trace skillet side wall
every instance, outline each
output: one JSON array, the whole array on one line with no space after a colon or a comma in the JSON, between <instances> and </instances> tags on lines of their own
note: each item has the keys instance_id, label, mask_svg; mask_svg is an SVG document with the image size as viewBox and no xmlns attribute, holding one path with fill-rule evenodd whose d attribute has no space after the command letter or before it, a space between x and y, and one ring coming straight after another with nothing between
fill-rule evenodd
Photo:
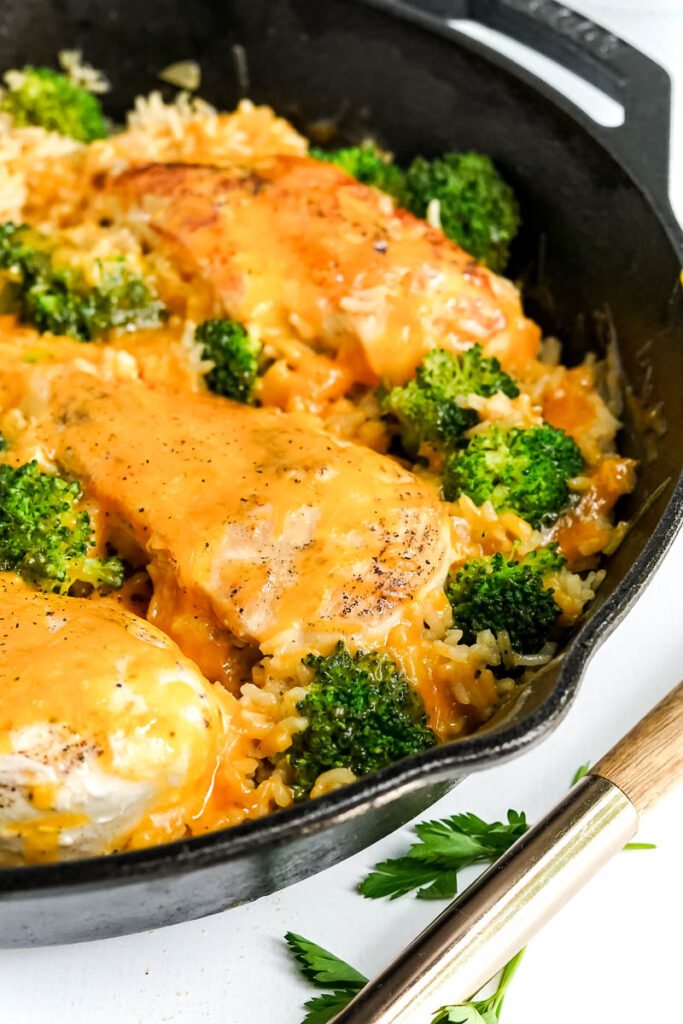
<instances>
[{"instance_id":1,"label":"skillet side wall","mask_svg":"<svg viewBox=\"0 0 683 1024\"><path fill-rule=\"evenodd\" d=\"M67 885L51 871L42 878L47 884L41 891L15 889L13 893L3 894L0 904L0 948L13 948L97 940L156 928L206 916L269 894L312 875L352 855L399 828L445 795L454 783L430 781L404 794L399 800L379 800L366 803L353 814L337 821L333 829L314 832L300 828L297 835L269 841L261 848L248 846L238 854L197 865L192 856L191 843L175 843L151 870L139 872L132 857L131 869L116 867L109 878L91 883L87 878L89 862L83 862L83 878L69 871Z\"/></svg>"},{"instance_id":2,"label":"skillet side wall","mask_svg":"<svg viewBox=\"0 0 683 1024\"><path fill-rule=\"evenodd\" d=\"M241 97L233 46L244 47L251 99L269 103L304 129L322 120L335 123L339 138L356 140L370 133L404 160L419 152L429 156L448 149L476 148L491 155L520 194L526 225L513 256L513 272L524 276L528 311L565 340L570 363L604 343L604 330L594 316L609 307L628 383L643 398L662 403L669 431L664 441L648 445L627 414L621 450L644 459L635 493L622 510L628 516L668 477L664 495L640 520L610 564L607 582L592 610L597 629L531 694L517 716L515 750L543 737L567 708L598 635L616 621L641 584L634 582L610 607L609 598L652 536L657 544L657 524L680 471L683 426L683 295L678 284L679 262L674 246L646 198L612 157L576 122L537 90L471 49L347 0L197 0L146 0L145 5L124 0L17 0L0 11L0 67L53 63L57 49L81 47L87 60L108 73L114 89L105 106L120 119L135 95L160 86L155 73L174 60L195 58L203 68L202 96L228 109ZM258 826L134 855L56 867L0 872L0 945L28 945L101 938L198 917L277 890L349 856L405 823L444 793L447 783L435 782L510 755L494 731L461 748L441 749L423 760L424 771L391 770L397 799L371 777L353 789L366 795L319 802ZM605 620L600 619L600 606L608 601Z\"/></svg>"}]
</instances>

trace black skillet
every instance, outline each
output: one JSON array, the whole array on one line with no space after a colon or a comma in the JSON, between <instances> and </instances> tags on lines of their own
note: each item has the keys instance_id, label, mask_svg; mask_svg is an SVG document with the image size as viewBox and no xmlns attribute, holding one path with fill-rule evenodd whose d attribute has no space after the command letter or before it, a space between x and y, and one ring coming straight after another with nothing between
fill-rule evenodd
<instances>
[{"instance_id":1,"label":"black skillet","mask_svg":"<svg viewBox=\"0 0 683 1024\"><path fill-rule=\"evenodd\" d=\"M568 361L578 361L586 351L603 349L608 328L616 332L630 399L621 440L622 451L642 459L636 490L620 512L630 517L658 492L609 563L607 580L589 614L556 661L518 701L476 737L408 759L320 800L226 831L145 851L72 863L0 871L0 945L15 946L104 938L206 915L285 887L358 851L415 816L471 770L505 761L549 734L569 707L589 657L636 599L673 538L681 517L683 483L679 480L683 426L683 294L679 281L683 239L668 204L667 183L670 87L664 70L634 49L559 4L544 0L431 0L401 3L394 0L64 0L4 0L0 6L0 68L54 62L58 49L81 47L87 60L106 71L114 88L106 103L112 117L121 117L136 95L158 87L157 72L173 61L195 58L203 71L202 95L229 110L245 91L306 127L335 126L340 139L372 134L402 159L473 147L491 155L518 191L526 224L514 254L512 272L524 276L527 310L565 340ZM619 128L603 129L545 84L450 26L447 19L466 17L494 27L558 61L624 104L626 122ZM662 437L647 428L646 410L660 403L668 432Z\"/></svg>"}]
</instances>

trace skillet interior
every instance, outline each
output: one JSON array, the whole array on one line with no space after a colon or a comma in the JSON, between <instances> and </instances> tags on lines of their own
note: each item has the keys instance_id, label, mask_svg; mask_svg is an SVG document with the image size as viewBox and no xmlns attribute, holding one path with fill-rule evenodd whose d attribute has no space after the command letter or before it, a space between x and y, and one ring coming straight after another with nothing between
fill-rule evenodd
<instances>
[{"instance_id":1,"label":"skillet interior","mask_svg":"<svg viewBox=\"0 0 683 1024\"><path fill-rule=\"evenodd\" d=\"M367 846L421 811L471 769L505 759L548 733L570 703L589 655L638 594L675 533L682 502L672 499L682 457L675 441L683 434L683 294L678 284L681 245L646 197L617 161L587 132L584 120L552 102L551 91L512 71L502 58L488 59L476 43L450 41L382 12L345 0L201 0L192 5L175 0L117 0L104 6L94 0L25 0L5 5L0 28L0 67L53 62L57 49L80 47L89 61L107 72L114 87L107 108L120 117L137 94L157 87L156 72L175 59L198 59L203 71L202 95L222 108L234 107L244 85L244 66L233 47L244 48L250 98L270 104L305 129L323 122L351 140L370 132L403 160L418 152L430 155L452 148L474 148L490 153L516 188L525 214L525 229L514 254L513 270L526 279L527 308L546 328L566 339L568 363L604 345L608 322L617 333L626 382L635 399L626 412L621 451L642 460L636 490L620 512L631 517L659 487L659 499L642 515L610 563L608 576L585 624L524 697L473 739L423 754L313 803L204 838L110 858L0 872L0 944L23 945L104 937L201 916L286 886ZM664 439L643 428L642 407L661 403L668 430Z\"/></svg>"}]
</instances>

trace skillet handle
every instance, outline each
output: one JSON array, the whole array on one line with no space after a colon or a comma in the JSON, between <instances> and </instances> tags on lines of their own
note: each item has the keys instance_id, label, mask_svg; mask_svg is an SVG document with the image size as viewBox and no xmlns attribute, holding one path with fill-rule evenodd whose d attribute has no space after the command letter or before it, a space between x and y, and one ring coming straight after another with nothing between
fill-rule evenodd
<instances>
[{"instance_id":1,"label":"skillet handle","mask_svg":"<svg viewBox=\"0 0 683 1024\"><path fill-rule=\"evenodd\" d=\"M468 19L500 32L554 60L599 88L624 107L624 123L617 127L600 126L588 117L589 129L631 174L662 212L669 210L669 152L671 101L671 85L669 75L662 67L636 49L592 21L554 0L365 0L373 5L396 13L447 35L462 36L451 22L455 19Z\"/></svg>"}]
</instances>

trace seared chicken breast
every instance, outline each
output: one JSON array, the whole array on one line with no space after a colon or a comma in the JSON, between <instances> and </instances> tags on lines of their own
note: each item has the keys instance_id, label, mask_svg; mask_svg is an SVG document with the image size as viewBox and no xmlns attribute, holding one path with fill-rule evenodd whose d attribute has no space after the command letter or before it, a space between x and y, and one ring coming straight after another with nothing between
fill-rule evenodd
<instances>
[{"instance_id":1,"label":"seared chicken breast","mask_svg":"<svg viewBox=\"0 0 683 1024\"><path fill-rule=\"evenodd\" d=\"M436 346L460 350L480 341L489 353L516 362L535 355L541 335L536 324L524 317L518 292L512 284L484 268L436 229L395 206L389 197L358 182L333 165L298 156L279 156L225 169L183 165L152 165L100 181L99 201L109 215L116 206L129 224L152 234L154 243L163 246L193 275L198 275L213 288L216 305L267 340L297 337L332 356L351 372L352 379L372 384L381 378L400 383L409 377L425 352Z\"/></svg>"},{"instance_id":2,"label":"seared chicken breast","mask_svg":"<svg viewBox=\"0 0 683 1024\"><path fill-rule=\"evenodd\" d=\"M332 437L312 417L244 406L207 394L171 393L137 380L104 381L88 373L54 374L39 432L46 455L63 471L80 479L87 494L103 511L109 535L124 553L132 548L143 553L156 588L149 616L180 643L211 678L221 678L236 689L244 674L244 658L288 647L330 645L342 636L368 646L380 644L407 606L442 586L449 564L449 520L436 492L390 458Z\"/></svg>"},{"instance_id":3,"label":"seared chicken breast","mask_svg":"<svg viewBox=\"0 0 683 1024\"><path fill-rule=\"evenodd\" d=\"M38 593L9 574L0 574L0 865L87 856L177 838L219 821L240 820L240 809L249 803L253 787L244 770L251 762L239 759L239 736L235 728L236 701L221 687L210 685L170 639L153 626L110 602L86 600ZM220 792L220 809L213 805Z\"/></svg>"}]
</instances>

